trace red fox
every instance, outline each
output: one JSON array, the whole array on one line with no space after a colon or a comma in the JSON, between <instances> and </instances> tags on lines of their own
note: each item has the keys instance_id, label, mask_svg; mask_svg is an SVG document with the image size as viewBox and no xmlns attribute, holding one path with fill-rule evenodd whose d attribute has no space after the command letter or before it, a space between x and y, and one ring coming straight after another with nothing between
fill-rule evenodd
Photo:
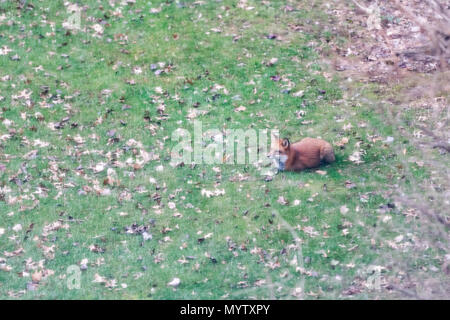
<instances>
[{"instance_id":1,"label":"red fox","mask_svg":"<svg viewBox=\"0 0 450 320\"><path fill-rule=\"evenodd\" d=\"M271 150L268 156L274 160L280 171L286 170L289 171L300 171L305 169L318 167L322 162L331 163L335 161L335 157L332 145L331 144L321 139L309 138L305 138L298 142L291 144L288 139L279 139L273 143Z\"/></svg>"}]
</instances>

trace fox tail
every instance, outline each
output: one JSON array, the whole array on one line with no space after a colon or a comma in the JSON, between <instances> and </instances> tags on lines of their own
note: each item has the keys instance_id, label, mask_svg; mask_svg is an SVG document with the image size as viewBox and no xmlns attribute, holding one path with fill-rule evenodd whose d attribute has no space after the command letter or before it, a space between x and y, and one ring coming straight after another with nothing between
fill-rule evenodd
<instances>
[{"instance_id":1,"label":"fox tail","mask_svg":"<svg viewBox=\"0 0 450 320\"><path fill-rule=\"evenodd\" d=\"M322 161L326 161L327 163L331 163L335 161L335 157L333 149L331 145L330 144L326 144L320 148L320 160Z\"/></svg>"}]
</instances>

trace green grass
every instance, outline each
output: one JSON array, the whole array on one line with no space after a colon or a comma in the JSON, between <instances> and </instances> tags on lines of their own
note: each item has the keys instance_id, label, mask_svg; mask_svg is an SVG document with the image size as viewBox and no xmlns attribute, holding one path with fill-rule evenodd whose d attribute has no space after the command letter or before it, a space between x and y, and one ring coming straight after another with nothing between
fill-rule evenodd
<instances>
[{"instance_id":1,"label":"green grass","mask_svg":"<svg viewBox=\"0 0 450 320\"><path fill-rule=\"evenodd\" d=\"M80 21L87 31L67 33L61 24L68 15L62 2L29 1L35 8L18 10L15 2L0 3L0 16L6 15L0 26L1 43L13 51L0 57L0 76L11 75L11 80L0 82L0 136L10 133L10 137L0 142L0 188L0 227L6 230L0 237L0 257L11 271L0 271L0 298L10 298L16 294L25 299L141 299L295 298L291 292L304 281L303 298L339 298L356 277L367 277L366 270L386 248L371 245L372 230L380 221L379 206L391 201L389 191L402 175L397 154L382 141L394 133L376 112L366 106L353 106L344 99L339 79L330 79L315 50L316 36L290 30L289 23L306 23L315 12L302 10L284 12L283 1L272 1L265 5L255 1L248 1L253 10L239 8L236 1L223 0L197 5L192 2L156 1L111 7L108 1L82 1L88 6ZM178 128L192 129L192 122L185 117L194 106L210 112L198 117L204 128L277 129L293 141L305 136L321 137L335 144L345 136L350 140L343 148L336 147L337 162L324 168L326 176L312 170L299 173L280 173L267 183L253 166L203 165L172 168L169 164L172 132ZM160 156L137 170L125 163L127 159L135 160L138 147L126 147L130 138L141 142L144 150ZM66 285L67 267L80 264L81 259L89 259L88 268L81 273L81 289L69 290ZM134 223L148 226L152 239L144 242L141 235L126 234L124 228ZM31 274L40 270L53 270L54 274L41 279L34 290L27 289ZM121 185L103 186L109 168L115 169ZM348 160L358 144L366 152L361 165ZM44 226L62 220L69 227L43 234ZM208 198L201 196L201 189L225 189L225 195ZM150 66L159 62L171 67L169 72L156 76ZM111 288L93 281L96 274L117 282L117 287ZM394 209L387 213L395 223L406 225L406 219ZM103 36L94 38L91 26L105 21ZM29 102L11 99L25 89L32 91ZM69 117L63 128L51 130L48 125ZM229 179L239 173L248 175L248 181L233 182ZM98 196L92 187L111 189L111 195ZM282 222L291 224L299 240L296 249L293 235ZM166 286L175 276L182 280L177 289ZM391 240L398 235L395 226L382 237ZM35 159L22 158L32 150L39 150ZM9 257L3 254L20 248L25 252ZM45 147L32 146L36 139L50 143ZM97 174L93 169L101 161L106 168ZM161 117L157 109L162 103L168 118ZM53 245L54 256L44 255L44 249ZM93 252L88 248L93 245L101 246L103 253ZM228 92L212 90L215 84L224 86ZM265 65L272 57L279 59L273 67ZM288 200L288 206L277 203L280 196ZM297 119L296 111L305 111L304 119ZM86 141L80 144L73 140L78 134ZM298 90L304 90L304 97L292 96ZM40 96L42 86L48 86L48 93ZM363 291L358 297L367 297L374 292ZM241 105L247 108L242 113L233 110ZM18 233L12 229L17 223L23 226ZM162 8L160 13L151 13L149 8ZM45 119L36 120L35 112L40 112ZM13 120L13 124L6 128L4 119ZM354 183L356 188L346 188L346 181ZM123 17L112 15L120 7ZM133 74L134 67L141 68L142 74ZM268 34L277 34L279 39L268 39ZM16 54L20 56L20 62L9 59ZM112 90L108 96L101 93L104 89ZM175 203L177 209L170 209L168 202ZM343 205L349 209L347 213L340 213ZM277 75L283 80L274 81L270 78ZM115 129L115 141L108 133ZM36 263L33 270L27 258ZM42 109L43 101L52 105ZM155 193L160 197L160 203L154 200ZM198 240L211 232L209 239ZM220 167L220 176L212 167ZM351 130L342 128L350 122ZM418 169L417 177L426 175ZM152 176L157 184L148 182ZM164 171L155 170L161 164ZM305 272L297 270L302 264ZM45 189L44 195L35 192ZM178 262L184 257L188 263Z\"/></svg>"}]
</instances>

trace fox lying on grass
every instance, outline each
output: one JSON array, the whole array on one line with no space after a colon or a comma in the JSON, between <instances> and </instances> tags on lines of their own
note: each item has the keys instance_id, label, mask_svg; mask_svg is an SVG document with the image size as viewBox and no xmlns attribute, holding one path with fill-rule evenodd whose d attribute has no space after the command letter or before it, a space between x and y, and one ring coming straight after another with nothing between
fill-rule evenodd
<instances>
[{"instance_id":1,"label":"fox lying on grass","mask_svg":"<svg viewBox=\"0 0 450 320\"><path fill-rule=\"evenodd\" d=\"M277 139L273 140L272 147L268 157L275 161L275 165L277 166L279 171L287 170L288 171L300 171L305 169L317 167L323 163L331 163L335 161L335 157L332 145L331 144L321 139L311 138L305 138L298 142L291 144L288 139Z\"/></svg>"}]
</instances>

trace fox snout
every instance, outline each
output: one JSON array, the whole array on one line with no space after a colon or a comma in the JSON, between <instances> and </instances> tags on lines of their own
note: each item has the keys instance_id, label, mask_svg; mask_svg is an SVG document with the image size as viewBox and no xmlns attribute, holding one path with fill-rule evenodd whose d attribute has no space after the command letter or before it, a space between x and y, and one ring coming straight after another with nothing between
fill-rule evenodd
<instances>
[{"instance_id":1,"label":"fox snout","mask_svg":"<svg viewBox=\"0 0 450 320\"><path fill-rule=\"evenodd\" d=\"M266 157L267 155L267 158L272 159L275 157L275 153L274 152L271 152L267 153Z\"/></svg>"},{"instance_id":2,"label":"fox snout","mask_svg":"<svg viewBox=\"0 0 450 320\"><path fill-rule=\"evenodd\" d=\"M288 155L282 154L279 152L270 152L272 153L268 153L267 156L271 161L272 159L272 165L273 167L278 169L278 171L282 171L285 170L285 165L288 158Z\"/></svg>"}]
</instances>

